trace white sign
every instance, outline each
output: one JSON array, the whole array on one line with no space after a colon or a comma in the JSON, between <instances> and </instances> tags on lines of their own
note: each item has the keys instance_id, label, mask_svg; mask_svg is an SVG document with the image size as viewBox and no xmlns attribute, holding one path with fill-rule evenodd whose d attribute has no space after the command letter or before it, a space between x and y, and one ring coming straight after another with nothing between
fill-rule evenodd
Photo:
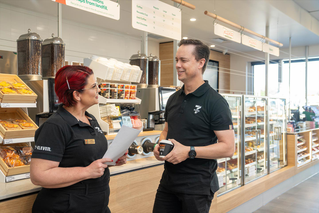
<instances>
[{"instance_id":1,"label":"white sign","mask_svg":"<svg viewBox=\"0 0 319 213\"><path fill-rule=\"evenodd\" d=\"M223 187L224 185L224 176L222 175L218 175L218 177L219 187Z\"/></svg>"},{"instance_id":2,"label":"white sign","mask_svg":"<svg viewBox=\"0 0 319 213\"><path fill-rule=\"evenodd\" d=\"M132 27L146 32L163 36L177 40L181 40L181 10L177 8L167 4L160 1L132 0Z\"/></svg>"},{"instance_id":3,"label":"white sign","mask_svg":"<svg viewBox=\"0 0 319 213\"><path fill-rule=\"evenodd\" d=\"M261 51L263 50L263 44L262 42L258 40L245 35L242 35L242 44L253 48L258 50Z\"/></svg>"},{"instance_id":4,"label":"white sign","mask_svg":"<svg viewBox=\"0 0 319 213\"><path fill-rule=\"evenodd\" d=\"M263 52L266 52L270 54L274 55L278 57L279 55L279 48L273 46L265 43L263 43Z\"/></svg>"},{"instance_id":5,"label":"white sign","mask_svg":"<svg viewBox=\"0 0 319 213\"><path fill-rule=\"evenodd\" d=\"M219 36L235 42L240 43L241 43L241 34L238 32L223 26L219 24L215 23L214 28L214 34L215 34Z\"/></svg>"},{"instance_id":6,"label":"white sign","mask_svg":"<svg viewBox=\"0 0 319 213\"><path fill-rule=\"evenodd\" d=\"M110 18L117 20L119 20L120 16L120 6L118 3L110 1L111 0L52 0L52 1L66 5L79 9L87 11L93 13Z\"/></svg>"}]
</instances>

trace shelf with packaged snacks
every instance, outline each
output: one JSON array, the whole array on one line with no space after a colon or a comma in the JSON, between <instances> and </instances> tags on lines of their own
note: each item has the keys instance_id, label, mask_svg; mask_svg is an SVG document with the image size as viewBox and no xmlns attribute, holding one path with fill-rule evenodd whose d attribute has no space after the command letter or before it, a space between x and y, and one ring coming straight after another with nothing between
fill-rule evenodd
<instances>
[{"instance_id":1,"label":"shelf with packaged snacks","mask_svg":"<svg viewBox=\"0 0 319 213\"><path fill-rule=\"evenodd\" d=\"M298 150L297 148L297 153L299 153L307 150L309 148L306 147Z\"/></svg>"},{"instance_id":2,"label":"shelf with packaged snacks","mask_svg":"<svg viewBox=\"0 0 319 213\"><path fill-rule=\"evenodd\" d=\"M298 161L302 159L306 158L310 156L310 153L308 153L306 154L301 156L297 158Z\"/></svg>"},{"instance_id":3,"label":"shelf with packaged snacks","mask_svg":"<svg viewBox=\"0 0 319 213\"><path fill-rule=\"evenodd\" d=\"M33 150L30 144L28 143L21 143L10 146L4 145L0 145L0 169L5 176L11 176L19 174L24 174L30 172L30 166L31 158Z\"/></svg>"},{"instance_id":4,"label":"shelf with packaged snacks","mask_svg":"<svg viewBox=\"0 0 319 213\"><path fill-rule=\"evenodd\" d=\"M141 99L137 98L133 99L108 99L100 95L99 95L98 99L100 104L106 104L110 103L119 104L139 104L141 103Z\"/></svg>"},{"instance_id":5,"label":"shelf with packaged snacks","mask_svg":"<svg viewBox=\"0 0 319 213\"><path fill-rule=\"evenodd\" d=\"M256 162L251 162L253 163L245 164L246 169L248 167L250 167L256 165Z\"/></svg>"},{"instance_id":6,"label":"shelf with packaged snacks","mask_svg":"<svg viewBox=\"0 0 319 213\"><path fill-rule=\"evenodd\" d=\"M22 109L18 108L0 108L0 135L2 139L1 143L4 139L13 139L6 142L7 143L15 143L12 141L16 140L20 142L25 142L30 141L29 138L34 137L35 131L36 131L38 127L33 121ZM23 140L20 138L24 138Z\"/></svg>"},{"instance_id":7,"label":"shelf with packaged snacks","mask_svg":"<svg viewBox=\"0 0 319 213\"><path fill-rule=\"evenodd\" d=\"M319 143L313 143L312 148L317 147L319 146Z\"/></svg>"},{"instance_id":8,"label":"shelf with packaged snacks","mask_svg":"<svg viewBox=\"0 0 319 213\"><path fill-rule=\"evenodd\" d=\"M298 160L298 164L296 165L299 167L304 165L312 161L310 160L312 159L307 159L309 160L301 161Z\"/></svg>"},{"instance_id":9,"label":"shelf with packaged snacks","mask_svg":"<svg viewBox=\"0 0 319 213\"><path fill-rule=\"evenodd\" d=\"M37 107L33 105L36 103L37 96L17 75L11 74L0 74L0 99L1 107ZM25 105L20 105L22 104L27 104Z\"/></svg>"},{"instance_id":10,"label":"shelf with packaged snacks","mask_svg":"<svg viewBox=\"0 0 319 213\"><path fill-rule=\"evenodd\" d=\"M257 123L253 123L247 124L245 122L245 128L254 127L258 124Z\"/></svg>"}]
</instances>

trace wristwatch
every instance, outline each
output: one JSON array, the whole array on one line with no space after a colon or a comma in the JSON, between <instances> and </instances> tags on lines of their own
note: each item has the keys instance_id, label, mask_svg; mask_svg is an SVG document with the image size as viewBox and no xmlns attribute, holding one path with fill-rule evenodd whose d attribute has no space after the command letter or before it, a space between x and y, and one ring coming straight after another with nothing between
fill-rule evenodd
<instances>
[{"instance_id":1,"label":"wristwatch","mask_svg":"<svg viewBox=\"0 0 319 213\"><path fill-rule=\"evenodd\" d=\"M190 159L195 159L196 155L196 152L194 146L190 146L190 149L189 154L188 154Z\"/></svg>"}]
</instances>

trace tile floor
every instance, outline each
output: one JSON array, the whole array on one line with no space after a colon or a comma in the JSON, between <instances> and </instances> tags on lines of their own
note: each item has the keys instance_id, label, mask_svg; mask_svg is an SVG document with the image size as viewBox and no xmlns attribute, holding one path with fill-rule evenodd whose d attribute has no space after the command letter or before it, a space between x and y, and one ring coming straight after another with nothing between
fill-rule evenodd
<instances>
[{"instance_id":1,"label":"tile floor","mask_svg":"<svg viewBox=\"0 0 319 213\"><path fill-rule=\"evenodd\" d=\"M264 206L255 211L254 213L319 213L319 174L317 174L303 182L281 195L274 199Z\"/></svg>"}]
</instances>

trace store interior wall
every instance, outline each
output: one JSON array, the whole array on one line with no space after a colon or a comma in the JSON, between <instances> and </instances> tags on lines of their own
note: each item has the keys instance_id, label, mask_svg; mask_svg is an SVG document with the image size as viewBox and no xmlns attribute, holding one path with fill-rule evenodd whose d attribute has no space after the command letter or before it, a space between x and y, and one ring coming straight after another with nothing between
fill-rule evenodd
<instances>
[{"instance_id":1,"label":"store interior wall","mask_svg":"<svg viewBox=\"0 0 319 213\"><path fill-rule=\"evenodd\" d=\"M230 52L230 73L231 71L230 80L230 93L237 94L246 94L246 84L247 78L251 76L245 76L250 66L248 65L252 62L261 61L265 61L265 53L260 51L242 52L237 52L233 51L235 52ZM301 46L297 47L293 47L291 50L291 59L305 58L305 46ZM285 59L289 59L289 48L281 48L279 57L270 56L270 61L272 60ZM309 47L309 57L319 57L319 45L313 45ZM293 42L293 37L292 40Z\"/></svg>"},{"instance_id":2,"label":"store interior wall","mask_svg":"<svg viewBox=\"0 0 319 213\"><path fill-rule=\"evenodd\" d=\"M65 57L67 61L72 62L72 61L83 62L83 58L89 58L93 55L96 55L108 58L114 58L122 62L128 63L131 56L141 50L142 32L141 33L141 37L135 37L103 29L66 20L62 20L62 39L66 45ZM16 40L23 34L27 33L29 27L33 33L34 32L40 35L43 40L51 37L53 32L57 37L57 17L31 11L0 3L0 50L12 51L16 52L17 44ZM149 38L148 41L148 54L159 55L159 43L155 39Z\"/></svg>"}]
</instances>

